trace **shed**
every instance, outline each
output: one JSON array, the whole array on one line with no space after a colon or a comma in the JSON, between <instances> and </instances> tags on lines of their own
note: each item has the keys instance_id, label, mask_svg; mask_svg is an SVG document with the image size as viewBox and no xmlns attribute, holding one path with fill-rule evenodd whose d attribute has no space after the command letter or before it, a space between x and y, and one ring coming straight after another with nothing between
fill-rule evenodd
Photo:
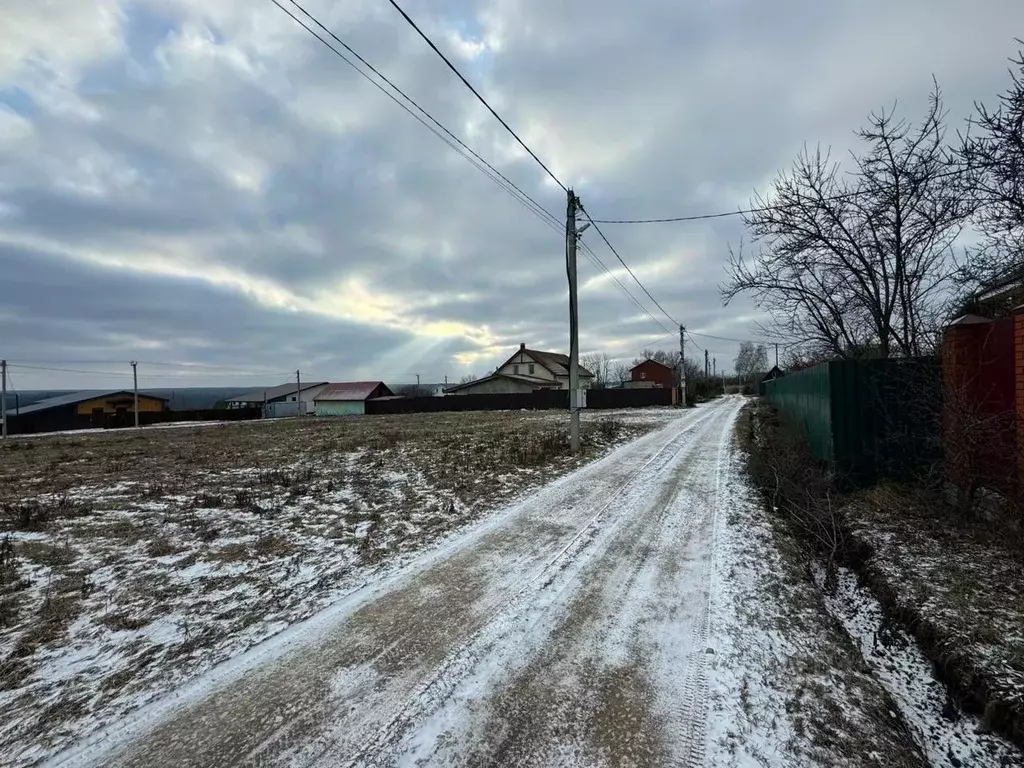
<instances>
[{"instance_id":1,"label":"shed","mask_svg":"<svg viewBox=\"0 0 1024 768\"><path fill-rule=\"evenodd\" d=\"M363 381L328 384L314 399L316 416L331 416L362 415L366 413L365 404L367 400L393 396L392 392L382 381Z\"/></svg>"},{"instance_id":2,"label":"shed","mask_svg":"<svg viewBox=\"0 0 1024 768\"><path fill-rule=\"evenodd\" d=\"M130 426L134 421L134 392L125 390L84 390L44 399L30 405L7 410L6 415L12 433L44 432L107 427ZM139 392L138 407L140 413L158 413L166 410L167 399Z\"/></svg>"}]
</instances>

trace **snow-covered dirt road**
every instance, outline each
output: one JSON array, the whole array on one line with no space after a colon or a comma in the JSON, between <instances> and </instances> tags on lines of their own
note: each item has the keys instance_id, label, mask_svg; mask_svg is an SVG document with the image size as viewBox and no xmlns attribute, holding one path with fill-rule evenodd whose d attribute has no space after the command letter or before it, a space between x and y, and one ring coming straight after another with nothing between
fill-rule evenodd
<instances>
[{"instance_id":1,"label":"snow-covered dirt road","mask_svg":"<svg viewBox=\"0 0 1024 768\"><path fill-rule=\"evenodd\" d=\"M741 398L727 398L681 415L678 420L557 481L428 555L407 570L374 584L217 669L198 682L138 711L131 721L114 724L50 762L56 765L188 766L269 765L700 765L704 764L708 677L714 650L708 644L716 533L727 500L722 475Z\"/></svg>"}]
</instances>

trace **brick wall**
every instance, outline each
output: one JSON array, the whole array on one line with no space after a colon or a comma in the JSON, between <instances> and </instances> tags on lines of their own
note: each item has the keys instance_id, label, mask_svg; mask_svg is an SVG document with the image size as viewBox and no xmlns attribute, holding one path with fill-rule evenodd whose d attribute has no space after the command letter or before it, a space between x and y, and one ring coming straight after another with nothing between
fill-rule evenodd
<instances>
[{"instance_id":1,"label":"brick wall","mask_svg":"<svg viewBox=\"0 0 1024 768\"><path fill-rule=\"evenodd\" d=\"M956 482L976 475L984 485L1006 488L1024 476L1024 456L1020 455L1021 427L1024 423L1024 308L1010 317L994 320L972 317L963 318L946 329L943 345L944 413L944 447L947 477Z\"/></svg>"}]
</instances>

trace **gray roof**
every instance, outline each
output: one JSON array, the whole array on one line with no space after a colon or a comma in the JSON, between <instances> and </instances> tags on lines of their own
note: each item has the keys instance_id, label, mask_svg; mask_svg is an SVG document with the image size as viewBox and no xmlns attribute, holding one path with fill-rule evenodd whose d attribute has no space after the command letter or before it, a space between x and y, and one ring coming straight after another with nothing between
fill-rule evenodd
<instances>
[{"instance_id":1,"label":"gray roof","mask_svg":"<svg viewBox=\"0 0 1024 768\"><path fill-rule=\"evenodd\" d=\"M560 386L560 382L550 380L523 374L507 374L497 372L481 378L451 386L444 390L447 394L455 391L497 379L506 379L526 383L541 388L556 388Z\"/></svg>"},{"instance_id":2,"label":"gray roof","mask_svg":"<svg viewBox=\"0 0 1024 768\"><path fill-rule=\"evenodd\" d=\"M67 405L71 405L97 398L101 398L121 394L132 395L133 391L123 390L85 390L45 399L18 409L8 407L6 414L12 416L19 416ZM157 398L141 391L138 395L162 400L166 402L166 398ZM8 392L8 403L14 399Z\"/></svg>"},{"instance_id":3,"label":"gray roof","mask_svg":"<svg viewBox=\"0 0 1024 768\"><path fill-rule=\"evenodd\" d=\"M254 390L235 397L229 398L226 402L255 403L271 402L290 395L296 393L296 385L293 381L282 385ZM318 382L301 382L301 392L314 388L326 385L328 382L320 381Z\"/></svg>"}]
</instances>

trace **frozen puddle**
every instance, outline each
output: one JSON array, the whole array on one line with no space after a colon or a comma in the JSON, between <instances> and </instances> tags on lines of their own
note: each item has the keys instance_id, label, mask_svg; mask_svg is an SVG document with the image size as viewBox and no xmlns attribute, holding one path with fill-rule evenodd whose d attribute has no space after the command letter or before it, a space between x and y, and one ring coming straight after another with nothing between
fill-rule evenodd
<instances>
[{"instance_id":1,"label":"frozen puddle","mask_svg":"<svg viewBox=\"0 0 1024 768\"><path fill-rule=\"evenodd\" d=\"M867 589L859 585L855 573L844 568L839 571L838 585L835 595L823 594L829 612L838 619L858 646L865 661L896 703L902 717L933 768L962 768L981 766L1014 766L1020 754L999 737L986 732L979 718L962 712L948 701L945 686L933 677L931 663L910 636L900 627L886 621L880 605ZM823 574L818 572L817 577L820 586Z\"/></svg>"}]
</instances>

